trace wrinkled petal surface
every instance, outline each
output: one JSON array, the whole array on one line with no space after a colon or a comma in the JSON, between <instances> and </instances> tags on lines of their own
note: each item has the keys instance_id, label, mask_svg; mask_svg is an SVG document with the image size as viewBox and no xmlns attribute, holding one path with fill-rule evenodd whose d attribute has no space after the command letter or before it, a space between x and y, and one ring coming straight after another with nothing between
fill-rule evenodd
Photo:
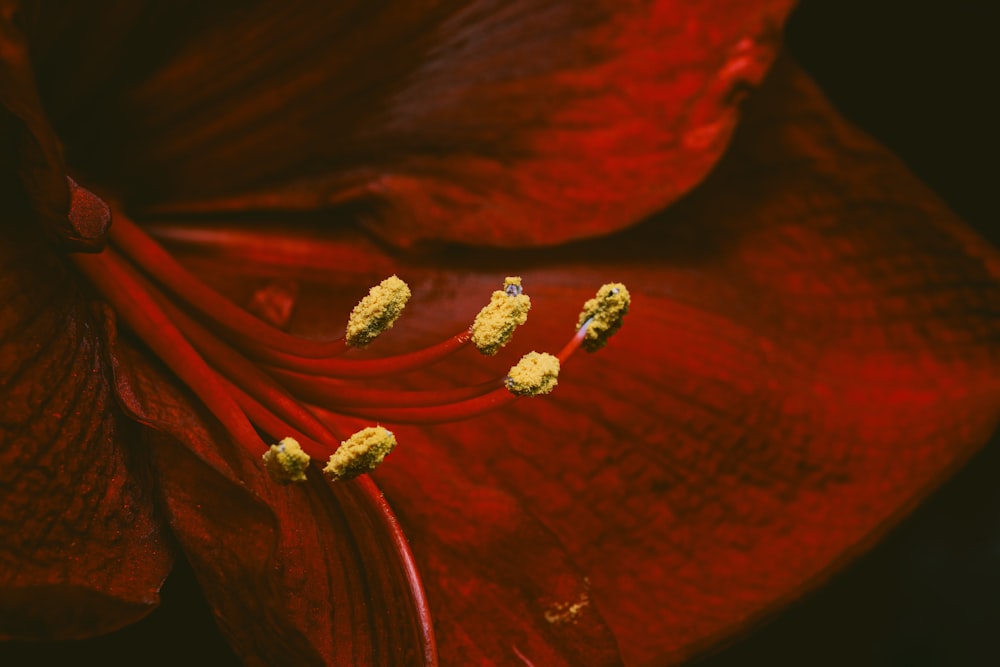
<instances>
[{"instance_id":1,"label":"wrinkled petal surface","mask_svg":"<svg viewBox=\"0 0 1000 667\"><path fill-rule=\"evenodd\" d=\"M90 305L79 280L54 254L37 229L28 223L33 216L8 210L0 222L0 639L75 639L108 632L143 617L158 605L160 588L171 567L173 558L146 484L151 480L135 425L118 411L111 388L104 336L107 314Z\"/></svg>"},{"instance_id":2,"label":"wrinkled petal surface","mask_svg":"<svg viewBox=\"0 0 1000 667\"><path fill-rule=\"evenodd\" d=\"M623 235L549 251L500 252L457 249L424 256L387 257L363 242L285 229L272 233L164 225L159 233L189 245L191 264L248 301L247 270L302 282L290 326L308 334L340 330L344 303L380 273L397 272L411 283L414 307L377 349L406 349L462 329L505 275L521 275L534 308L508 354L485 360L470 352L400 385L454 385L500 376L519 354L530 349L555 351L569 337L580 305L604 281L624 281L634 297L624 328L601 353L568 362L555 393L455 426L393 428L401 444L375 475L401 518L423 571L445 664L464 664L477 631L495 638L488 653L501 663L513 654L546 665L547 655L530 642L501 647L503 638L572 630L574 620L554 612L578 604L599 614L614 632L625 664L676 663L745 628L774 608L801 595L874 541L990 436L1000 414L1000 260L885 150L840 120L812 84L790 62L782 62L751 105L731 152L705 184L672 210ZM552 598L525 584L516 617L485 600L472 606L462 593L491 592L517 558L527 582L538 564L530 553L514 556L503 541L525 521L545 527L569 555L581 578ZM465 562L454 576L456 554Z\"/></svg>"},{"instance_id":3,"label":"wrinkled petal surface","mask_svg":"<svg viewBox=\"0 0 1000 667\"><path fill-rule=\"evenodd\" d=\"M165 2L113 3L115 11L94 11L92 3L38 3L32 24L44 95L76 166L107 182L132 208L165 211L317 210L343 204L382 237L402 245L427 238L497 245L547 244L604 233L627 226L668 204L699 182L724 150L737 119L737 100L761 79L777 51L781 26L792 0L741 2L690 0L571 1L567 0L451 0L433 3L300 2L214 3L212 7Z\"/></svg>"}]
</instances>

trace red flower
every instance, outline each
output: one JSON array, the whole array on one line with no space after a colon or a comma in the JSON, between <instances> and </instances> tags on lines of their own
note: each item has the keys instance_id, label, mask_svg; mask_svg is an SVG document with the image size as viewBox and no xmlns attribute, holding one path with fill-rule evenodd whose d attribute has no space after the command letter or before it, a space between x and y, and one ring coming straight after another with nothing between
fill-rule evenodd
<instances>
[{"instance_id":1,"label":"red flower","mask_svg":"<svg viewBox=\"0 0 1000 667\"><path fill-rule=\"evenodd\" d=\"M16 159L4 161L1 185L10 207L1 227L2 383L0 630L8 637L79 637L114 629L150 611L178 546L192 564L222 627L248 664L411 664L434 661L435 644L445 664L631 664L679 662L801 593L874 540L990 435L1000 412L996 308L1000 295L998 258L880 148L841 121L793 64L781 60L749 105L728 156L701 187L667 212L616 236L529 250L490 250L483 247L558 243L622 228L670 203L702 178L730 138L739 88L763 76L786 2L727 8L662 1L648 6L512 3L373 11L367 5L190 9L131 4L106 15L90 7L33 5L3 14L3 136ZM162 342L184 313L145 323L157 301L128 306L116 289L139 284L129 277L105 280L116 252L149 273L161 266L126 248L124 217L101 255L70 257L65 248L96 250L104 235L97 201L79 192L72 210L60 149L35 97L29 54L49 113L80 181L108 191L196 274L238 304L276 305L291 332L321 339L336 333L365 286L391 272L405 277L415 292L411 311L377 347L384 355L407 351L463 330L504 274L520 274L534 305L513 347L556 350L572 332L579 306L602 281L623 281L634 295L625 327L601 354L574 357L553 396L524 402L458 424L393 426L400 445L373 475L397 515L414 557L370 481L274 485L229 409L256 381L257 363L233 389L181 381L196 362ZM501 375L511 363L462 351L418 374L391 378L395 390L472 384ZM339 415L331 423L347 433L369 423ZM477 244L385 248L433 239ZM325 220L354 220L379 239ZM308 379L291 388L300 395L323 385ZM343 397L326 407L352 413ZM222 333L228 351L241 337Z\"/></svg>"}]
</instances>

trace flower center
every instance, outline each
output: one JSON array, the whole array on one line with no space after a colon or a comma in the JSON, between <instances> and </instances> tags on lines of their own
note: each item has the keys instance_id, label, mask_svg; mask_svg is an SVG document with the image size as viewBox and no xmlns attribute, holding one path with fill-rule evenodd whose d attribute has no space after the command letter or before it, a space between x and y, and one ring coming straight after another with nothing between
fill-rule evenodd
<instances>
[{"instance_id":1,"label":"flower center","mask_svg":"<svg viewBox=\"0 0 1000 667\"><path fill-rule=\"evenodd\" d=\"M469 327L434 345L399 355L359 360L342 356L351 347L366 347L396 322L411 293L405 283L394 275L375 287L352 311L343 338L320 341L294 336L256 317L198 279L131 220L116 211L106 247L100 254L73 254L74 263L116 311L127 327L170 367L173 373L197 396L237 442L263 458L263 468L279 483L303 481L311 458L321 454L330 457L324 472L333 480L349 479L374 469L395 446L395 436L383 427L367 428L342 441L336 427L342 415L388 422L413 424L460 420L502 407L522 397L549 393L555 387L560 367L581 347L595 351L618 329L630 303L624 285L606 285L585 306L575 334L558 355L528 353L506 376L484 383L439 390L408 391L371 388L356 379L395 375L430 366L470 344L486 355L494 355L511 340L516 328L525 322L531 305L518 277L508 277ZM107 215L107 210L93 205L94 195L79 187L74 192L70 216ZM268 447L260 433L281 441Z\"/></svg>"}]
</instances>

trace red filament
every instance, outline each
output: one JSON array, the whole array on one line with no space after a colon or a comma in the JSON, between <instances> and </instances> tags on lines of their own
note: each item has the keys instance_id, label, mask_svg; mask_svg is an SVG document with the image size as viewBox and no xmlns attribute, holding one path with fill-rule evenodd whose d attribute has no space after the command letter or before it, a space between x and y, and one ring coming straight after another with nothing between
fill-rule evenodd
<instances>
[{"instance_id":1,"label":"red filament","mask_svg":"<svg viewBox=\"0 0 1000 667\"><path fill-rule=\"evenodd\" d=\"M341 436L336 429L337 415L357 416L390 423L425 423L460 420L508 405L519 399L505 388L505 378L468 386L422 391L380 389L358 384L352 379L396 375L430 366L470 344L471 328L424 349L377 359L354 360L340 356L348 349L343 340L312 340L295 336L262 321L198 279L132 221L117 213L104 252L93 255L73 255L77 266L120 315L129 329L172 369L237 440L257 455L267 449L257 430L275 439L295 437L307 452L332 454ZM589 322L583 326L558 355L563 364L580 345Z\"/></svg>"}]
</instances>

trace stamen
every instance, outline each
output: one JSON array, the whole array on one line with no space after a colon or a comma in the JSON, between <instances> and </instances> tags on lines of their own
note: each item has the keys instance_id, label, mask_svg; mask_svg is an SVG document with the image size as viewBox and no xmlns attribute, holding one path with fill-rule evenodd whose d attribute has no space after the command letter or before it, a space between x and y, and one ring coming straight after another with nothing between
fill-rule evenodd
<instances>
[{"instance_id":1,"label":"stamen","mask_svg":"<svg viewBox=\"0 0 1000 667\"><path fill-rule=\"evenodd\" d=\"M557 355L530 352L503 377L479 384L432 390L397 390L357 385L344 379L385 376L429 366L473 342L482 354L493 355L509 342L516 328L525 322L531 305L518 277L507 277L467 330L425 349L379 359L355 360L337 357L349 347L364 347L393 325L411 295L408 286L395 275L372 288L351 313L345 338L334 342L300 339L262 321L202 283L126 217L118 215L107 250L99 255L73 255L74 262L117 312L127 326L163 360L241 445L262 456L264 469L277 484L305 481L311 452L330 456L324 471L332 480L347 480L372 471L397 444L394 435L383 427L366 428L338 445L336 421L341 414L402 423L428 423L463 419L508 405L521 397L548 394L557 384L560 367L582 346L589 351L598 350L621 325L630 303L624 284L605 285L584 307L576 333ZM281 441L267 447L256 429Z\"/></svg>"},{"instance_id":2,"label":"stamen","mask_svg":"<svg viewBox=\"0 0 1000 667\"><path fill-rule=\"evenodd\" d=\"M475 319L472 328L472 342L481 353L488 356L493 356L510 341L517 326L525 323L531 306L530 298L522 292L521 277L506 277L503 290L493 291L490 303L483 307Z\"/></svg>"},{"instance_id":3,"label":"stamen","mask_svg":"<svg viewBox=\"0 0 1000 667\"><path fill-rule=\"evenodd\" d=\"M550 393L557 386L560 363L558 358L548 353L529 352L518 363L511 368L506 379L506 387L513 394L520 396L536 396Z\"/></svg>"},{"instance_id":4,"label":"stamen","mask_svg":"<svg viewBox=\"0 0 1000 667\"><path fill-rule=\"evenodd\" d=\"M594 352L605 346L609 338L621 328L624 315L628 312L630 303L630 295L625 285L618 283L610 283L602 286L598 291L595 297L586 302L579 317L577 327L582 328L586 322L590 321L582 346L587 352Z\"/></svg>"},{"instance_id":5,"label":"stamen","mask_svg":"<svg viewBox=\"0 0 1000 667\"><path fill-rule=\"evenodd\" d=\"M335 399L337 413L333 412L317 405L310 405L308 409L327 425L336 422L336 413L405 424L433 424L467 419L508 405L523 397L511 390L507 377L498 383L489 382L478 385L484 389L496 387L490 391L463 396L464 392L475 388L461 388L436 392L397 392L362 389L357 392L357 398ZM555 387L560 366L566 363L581 346L594 320L588 319L580 327L555 358L555 364L549 358L537 364L552 371L550 384L542 372L540 380L530 379L524 385L531 387L536 385L543 388L548 384L548 391ZM326 402L323 391L347 393L341 385L335 384L317 392L315 385L307 398ZM553 355L532 353L526 358L549 357ZM442 403L427 399L432 397L443 399ZM519 376L516 365L510 372ZM532 365L522 359L521 363Z\"/></svg>"},{"instance_id":6,"label":"stamen","mask_svg":"<svg viewBox=\"0 0 1000 667\"><path fill-rule=\"evenodd\" d=\"M348 480L373 471L396 446L396 439L392 432L380 426L366 428L356 433L342 443L338 449L330 458L324 472L334 481Z\"/></svg>"},{"instance_id":7,"label":"stamen","mask_svg":"<svg viewBox=\"0 0 1000 667\"><path fill-rule=\"evenodd\" d=\"M309 465L310 459L309 455L305 453L295 439L286 437L276 445L271 445L268 451L264 453L263 458L265 469L272 480L280 484L286 484L306 481L306 471Z\"/></svg>"},{"instance_id":8,"label":"stamen","mask_svg":"<svg viewBox=\"0 0 1000 667\"><path fill-rule=\"evenodd\" d=\"M352 311L346 328L346 343L353 347L364 348L381 334L391 328L402 312L412 293L406 283L394 275L369 290L369 294L360 301Z\"/></svg>"}]
</instances>

